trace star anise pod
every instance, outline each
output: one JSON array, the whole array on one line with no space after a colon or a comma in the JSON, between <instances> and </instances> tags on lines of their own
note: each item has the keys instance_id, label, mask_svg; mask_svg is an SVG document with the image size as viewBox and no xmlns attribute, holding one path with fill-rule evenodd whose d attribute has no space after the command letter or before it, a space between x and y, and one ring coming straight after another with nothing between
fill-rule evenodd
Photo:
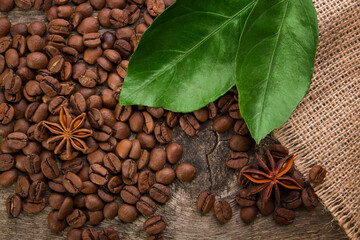
<instances>
[{"instance_id":1,"label":"star anise pod","mask_svg":"<svg viewBox=\"0 0 360 240\"><path fill-rule=\"evenodd\" d=\"M58 142L60 143L55 147L54 151L55 155L60 153L65 146L66 156L71 156L72 152L72 147L79 151L85 153L88 148L86 144L82 139L87 137L92 136L93 132L92 130L81 128L84 122L86 117L86 113L82 113L82 114L73 119L69 112L69 111L66 107L62 106L60 113L60 124L47 121L43 121L43 125L52 133L56 135L56 136L50 138L46 143L50 144Z\"/></svg>"},{"instance_id":2,"label":"star anise pod","mask_svg":"<svg viewBox=\"0 0 360 240\"><path fill-rule=\"evenodd\" d=\"M256 157L258 161L258 166L263 170L257 169L247 169L242 172L243 176L244 176L254 183L260 184L252 189L250 193L255 194L261 191L265 199L265 201L269 199L271 195L273 188L275 188L275 197L278 203L280 200L280 194L279 185L289 189L301 190L302 188L294 179L287 175L285 175L291 168L293 163L294 155L290 155L286 156L280 160L276 164L274 159L269 150L267 150L267 155L269 162L269 167L256 153Z\"/></svg>"}]
</instances>

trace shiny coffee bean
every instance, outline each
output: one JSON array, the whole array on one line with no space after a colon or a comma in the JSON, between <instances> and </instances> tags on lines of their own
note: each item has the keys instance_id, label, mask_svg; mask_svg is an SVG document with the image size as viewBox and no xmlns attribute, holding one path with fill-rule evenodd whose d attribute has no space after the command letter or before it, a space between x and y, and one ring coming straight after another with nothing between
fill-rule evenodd
<instances>
[{"instance_id":1,"label":"shiny coffee bean","mask_svg":"<svg viewBox=\"0 0 360 240\"><path fill-rule=\"evenodd\" d=\"M164 203L163 204L167 202L171 196L169 188L161 184L156 183L150 188L149 193L150 197L157 202L162 203Z\"/></svg>"},{"instance_id":2,"label":"shiny coffee bean","mask_svg":"<svg viewBox=\"0 0 360 240\"><path fill-rule=\"evenodd\" d=\"M318 203L319 202L317 197L312 187L306 187L308 188L304 188L301 192L301 198L304 206L308 209L312 209L317 207Z\"/></svg>"},{"instance_id":3,"label":"shiny coffee bean","mask_svg":"<svg viewBox=\"0 0 360 240\"><path fill-rule=\"evenodd\" d=\"M224 223L228 222L231 219L232 215L232 209L230 205L227 201L223 200L219 200L221 201L217 201L214 205L214 209L215 215L219 222Z\"/></svg>"},{"instance_id":4,"label":"shiny coffee bean","mask_svg":"<svg viewBox=\"0 0 360 240\"><path fill-rule=\"evenodd\" d=\"M293 223L293 222L295 218L295 211L289 209L283 208L277 208L274 212L273 217L276 222L281 224L286 225Z\"/></svg>"},{"instance_id":5,"label":"shiny coffee bean","mask_svg":"<svg viewBox=\"0 0 360 240\"><path fill-rule=\"evenodd\" d=\"M196 172L196 168L192 165L188 163L183 163L179 165L178 165L176 169L176 175L179 180L184 181L191 181L194 179Z\"/></svg>"},{"instance_id":6,"label":"shiny coffee bean","mask_svg":"<svg viewBox=\"0 0 360 240\"><path fill-rule=\"evenodd\" d=\"M165 218L165 217L159 215L155 215L144 222L143 227L143 228L146 233L151 235L158 234L164 230L166 228L167 222Z\"/></svg>"},{"instance_id":7,"label":"shiny coffee bean","mask_svg":"<svg viewBox=\"0 0 360 240\"><path fill-rule=\"evenodd\" d=\"M326 176L326 169L319 165L315 165L310 169L309 176L311 182L316 183L321 183L324 179Z\"/></svg>"},{"instance_id":8,"label":"shiny coffee bean","mask_svg":"<svg viewBox=\"0 0 360 240\"><path fill-rule=\"evenodd\" d=\"M20 215L22 208L22 203L21 199L18 195L14 194L15 195L10 195L6 200L6 207L7 215L11 217L16 217Z\"/></svg>"},{"instance_id":9,"label":"shiny coffee bean","mask_svg":"<svg viewBox=\"0 0 360 240\"><path fill-rule=\"evenodd\" d=\"M141 195L139 191L136 187L132 186L126 186L121 190L120 195L124 202L128 203L129 204L134 204L140 199Z\"/></svg>"},{"instance_id":10,"label":"shiny coffee bean","mask_svg":"<svg viewBox=\"0 0 360 240\"><path fill-rule=\"evenodd\" d=\"M258 210L256 206L252 206L248 207L243 207L240 211L240 216L244 223L248 224L254 221L258 213Z\"/></svg>"},{"instance_id":11,"label":"shiny coffee bean","mask_svg":"<svg viewBox=\"0 0 360 240\"><path fill-rule=\"evenodd\" d=\"M197 203L197 207L198 211L199 211L204 214L209 212L212 208L214 204L215 200L215 194L211 192L207 191L205 191L199 195Z\"/></svg>"},{"instance_id":12,"label":"shiny coffee bean","mask_svg":"<svg viewBox=\"0 0 360 240\"><path fill-rule=\"evenodd\" d=\"M150 216L154 214L156 212L157 208L156 204L150 197L146 196L142 196L136 204L136 207L139 212L145 216Z\"/></svg>"},{"instance_id":13,"label":"shiny coffee bean","mask_svg":"<svg viewBox=\"0 0 360 240\"><path fill-rule=\"evenodd\" d=\"M189 114L186 114L182 116L179 121L180 125L180 126L185 133L190 136L194 136L197 135L200 129L200 125L199 123L194 116Z\"/></svg>"},{"instance_id":14,"label":"shiny coffee bean","mask_svg":"<svg viewBox=\"0 0 360 240\"><path fill-rule=\"evenodd\" d=\"M248 162L249 161L249 157L247 153L245 152L231 152L227 159L226 160L226 165L230 168L236 169L240 169L244 167Z\"/></svg>"},{"instance_id":15,"label":"shiny coffee bean","mask_svg":"<svg viewBox=\"0 0 360 240\"><path fill-rule=\"evenodd\" d=\"M138 212L135 206L127 204L124 204L120 206L118 210L118 216L121 221L128 223L134 222L136 219L138 215Z\"/></svg>"}]
</instances>

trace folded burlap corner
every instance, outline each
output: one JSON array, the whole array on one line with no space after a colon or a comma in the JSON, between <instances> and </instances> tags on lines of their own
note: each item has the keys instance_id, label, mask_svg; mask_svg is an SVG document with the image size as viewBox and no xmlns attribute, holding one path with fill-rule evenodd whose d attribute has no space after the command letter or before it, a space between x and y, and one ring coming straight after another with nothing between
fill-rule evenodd
<instances>
[{"instance_id":1,"label":"folded burlap corner","mask_svg":"<svg viewBox=\"0 0 360 240\"><path fill-rule=\"evenodd\" d=\"M279 129L274 132L275 137L293 153L295 153L295 165L307 178L310 168L316 164L320 164L328 170L326 179L323 183L315 187L316 193L326 207L344 229L350 238L355 239L360 238L360 98L360 0L315 0L319 23L319 44L315 64L314 76L309 92L294 112L289 120Z\"/></svg>"}]
</instances>

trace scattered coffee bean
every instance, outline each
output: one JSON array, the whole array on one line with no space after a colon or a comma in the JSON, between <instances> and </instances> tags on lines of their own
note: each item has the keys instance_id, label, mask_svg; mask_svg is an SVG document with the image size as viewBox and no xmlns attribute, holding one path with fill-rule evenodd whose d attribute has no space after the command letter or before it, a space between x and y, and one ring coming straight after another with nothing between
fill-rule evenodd
<instances>
[{"instance_id":1,"label":"scattered coffee bean","mask_svg":"<svg viewBox=\"0 0 360 240\"><path fill-rule=\"evenodd\" d=\"M212 208L214 204L215 200L215 196L214 193L213 193L206 191L199 195L197 203L197 207L198 211L199 211L204 214L209 212Z\"/></svg>"},{"instance_id":2,"label":"scattered coffee bean","mask_svg":"<svg viewBox=\"0 0 360 240\"><path fill-rule=\"evenodd\" d=\"M215 202L214 206L214 210L216 217L219 221L219 222L224 223L228 222L231 218L232 216L232 209L230 205L227 201L223 200L221 200L216 202Z\"/></svg>"}]
</instances>

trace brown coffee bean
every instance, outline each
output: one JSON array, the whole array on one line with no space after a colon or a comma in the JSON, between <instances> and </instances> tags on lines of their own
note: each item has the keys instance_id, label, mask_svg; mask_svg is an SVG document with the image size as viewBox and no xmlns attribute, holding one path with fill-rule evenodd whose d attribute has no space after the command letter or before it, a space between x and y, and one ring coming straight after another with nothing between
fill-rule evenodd
<instances>
[{"instance_id":1,"label":"brown coffee bean","mask_svg":"<svg viewBox=\"0 0 360 240\"><path fill-rule=\"evenodd\" d=\"M212 208L214 204L215 200L215 194L211 192L207 191L205 191L199 195L197 203L197 207L198 211L199 211L204 214L209 212Z\"/></svg>"},{"instance_id":2,"label":"brown coffee bean","mask_svg":"<svg viewBox=\"0 0 360 240\"><path fill-rule=\"evenodd\" d=\"M113 131L113 135L115 138L120 140L125 139L129 137L131 133L129 126L125 123L121 122L116 122L115 125L112 126ZM141 140L140 143L141 145Z\"/></svg>"},{"instance_id":3,"label":"brown coffee bean","mask_svg":"<svg viewBox=\"0 0 360 240\"><path fill-rule=\"evenodd\" d=\"M216 202L215 202L214 206L214 210L216 217L217 218L219 222L224 223L228 222L231 219L232 215L232 209L230 205L227 201L223 200L221 200Z\"/></svg>"},{"instance_id":4,"label":"brown coffee bean","mask_svg":"<svg viewBox=\"0 0 360 240\"><path fill-rule=\"evenodd\" d=\"M67 216L66 221L70 227L75 228L79 228L83 226L86 222L87 218L84 212L79 209L74 209L71 214Z\"/></svg>"},{"instance_id":5,"label":"brown coffee bean","mask_svg":"<svg viewBox=\"0 0 360 240\"><path fill-rule=\"evenodd\" d=\"M144 123L144 117L141 112L137 112L136 110L131 116L129 120L129 124L130 128L133 132L139 132L143 129Z\"/></svg>"},{"instance_id":6,"label":"brown coffee bean","mask_svg":"<svg viewBox=\"0 0 360 240\"><path fill-rule=\"evenodd\" d=\"M64 187L69 193L76 194L80 192L83 186L82 181L77 175L71 172L67 172L64 176L62 183Z\"/></svg>"},{"instance_id":7,"label":"brown coffee bean","mask_svg":"<svg viewBox=\"0 0 360 240\"><path fill-rule=\"evenodd\" d=\"M318 199L312 187L306 187L308 188L304 188L301 192L301 197L303 204L306 208L311 209L316 208L318 204Z\"/></svg>"},{"instance_id":8,"label":"brown coffee bean","mask_svg":"<svg viewBox=\"0 0 360 240\"><path fill-rule=\"evenodd\" d=\"M18 52L14 49L8 49L5 54L5 58L7 66L7 67L12 69L18 67L19 63L19 56Z\"/></svg>"},{"instance_id":9,"label":"brown coffee bean","mask_svg":"<svg viewBox=\"0 0 360 240\"><path fill-rule=\"evenodd\" d=\"M34 200L39 201L45 196L46 190L46 186L45 182L41 181L35 181L30 185L29 192L29 198Z\"/></svg>"},{"instance_id":10,"label":"brown coffee bean","mask_svg":"<svg viewBox=\"0 0 360 240\"><path fill-rule=\"evenodd\" d=\"M0 40L0 54L2 54L6 52L8 50L11 45L11 41L9 37L1 37Z\"/></svg>"},{"instance_id":11,"label":"brown coffee bean","mask_svg":"<svg viewBox=\"0 0 360 240\"><path fill-rule=\"evenodd\" d=\"M111 174L116 174L120 172L122 167L122 164L120 160L115 154L111 153L107 153L105 156L104 161L104 165L108 170Z\"/></svg>"},{"instance_id":12,"label":"brown coffee bean","mask_svg":"<svg viewBox=\"0 0 360 240\"><path fill-rule=\"evenodd\" d=\"M20 215L22 208L22 203L21 199L18 195L14 194L13 195L9 195L9 196L6 200L6 205L7 215L11 217L16 217Z\"/></svg>"},{"instance_id":13,"label":"brown coffee bean","mask_svg":"<svg viewBox=\"0 0 360 240\"><path fill-rule=\"evenodd\" d=\"M150 158L150 153L145 149L144 148L141 152L141 155L139 159L137 160L138 170L141 170L147 166Z\"/></svg>"},{"instance_id":14,"label":"brown coffee bean","mask_svg":"<svg viewBox=\"0 0 360 240\"><path fill-rule=\"evenodd\" d=\"M229 168L238 169L242 168L248 163L249 159L249 157L247 153L245 152L231 152L229 156L226 160L226 164Z\"/></svg>"},{"instance_id":15,"label":"brown coffee bean","mask_svg":"<svg viewBox=\"0 0 360 240\"><path fill-rule=\"evenodd\" d=\"M28 31L31 35L35 35L42 36L44 35L46 31L46 27L45 23L44 23L41 21L34 21L30 23L28 27Z\"/></svg>"},{"instance_id":16,"label":"brown coffee bean","mask_svg":"<svg viewBox=\"0 0 360 240\"><path fill-rule=\"evenodd\" d=\"M92 211L95 211L100 210L104 207L104 203L103 202L98 196L99 195L93 194L88 194L90 195L86 195L85 200L85 204L86 208Z\"/></svg>"},{"instance_id":17,"label":"brown coffee bean","mask_svg":"<svg viewBox=\"0 0 360 240\"><path fill-rule=\"evenodd\" d=\"M245 135L249 134L249 130L244 120L242 119L238 120L237 120L234 125L234 129L235 133L241 135Z\"/></svg>"},{"instance_id":18,"label":"brown coffee bean","mask_svg":"<svg viewBox=\"0 0 360 240\"><path fill-rule=\"evenodd\" d=\"M284 157L288 155L289 155L289 150L285 147L279 144L273 144L268 148L271 154L275 160L279 160Z\"/></svg>"},{"instance_id":19,"label":"brown coffee bean","mask_svg":"<svg viewBox=\"0 0 360 240\"><path fill-rule=\"evenodd\" d=\"M153 171L157 171L163 169L165 165L166 161L166 153L163 149L159 148L155 148L151 151L150 155L149 168L153 170Z\"/></svg>"},{"instance_id":20,"label":"brown coffee bean","mask_svg":"<svg viewBox=\"0 0 360 240\"><path fill-rule=\"evenodd\" d=\"M65 196L61 194L57 193L51 193L49 197L49 203L50 207L51 207L57 210L60 209L61 206L65 198Z\"/></svg>"},{"instance_id":21,"label":"brown coffee bean","mask_svg":"<svg viewBox=\"0 0 360 240\"><path fill-rule=\"evenodd\" d=\"M156 183L150 188L149 193L150 197L157 202L165 204L163 203L165 203L169 200L171 196L169 188L161 184Z\"/></svg>"},{"instance_id":22,"label":"brown coffee bean","mask_svg":"<svg viewBox=\"0 0 360 240\"><path fill-rule=\"evenodd\" d=\"M141 196L140 192L139 191L136 187L132 186L126 186L121 190L120 195L124 202L128 203L129 204L134 204L138 201Z\"/></svg>"},{"instance_id":23,"label":"brown coffee bean","mask_svg":"<svg viewBox=\"0 0 360 240\"><path fill-rule=\"evenodd\" d=\"M300 172L295 170L292 174L289 175L300 185L300 186L304 188L305 186L305 182L303 176Z\"/></svg>"},{"instance_id":24,"label":"brown coffee bean","mask_svg":"<svg viewBox=\"0 0 360 240\"><path fill-rule=\"evenodd\" d=\"M280 202L282 206L288 209L294 209L300 207L302 203L301 197L301 193L298 191L292 191L290 192L284 196L281 197L281 201Z\"/></svg>"},{"instance_id":25,"label":"brown coffee bean","mask_svg":"<svg viewBox=\"0 0 360 240\"><path fill-rule=\"evenodd\" d=\"M15 160L13 156L9 154L0 154L0 171L6 171L11 169L15 164Z\"/></svg>"},{"instance_id":26,"label":"brown coffee bean","mask_svg":"<svg viewBox=\"0 0 360 240\"><path fill-rule=\"evenodd\" d=\"M167 222L165 218L165 217L159 215L155 215L144 222L143 227L143 228L146 233L151 235L158 234L164 230L166 228Z\"/></svg>"},{"instance_id":27,"label":"brown coffee bean","mask_svg":"<svg viewBox=\"0 0 360 240\"><path fill-rule=\"evenodd\" d=\"M85 1L81 0L84 1L76 7L75 12L80 12L84 18L90 17L93 13L93 8L90 4ZM98 31L93 31L96 32Z\"/></svg>"},{"instance_id":28,"label":"brown coffee bean","mask_svg":"<svg viewBox=\"0 0 360 240\"><path fill-rule=\"evenodd\" d=\"M15 187L15 190L17 194L21 197L26 198L28 196L30 187L30 183L28 179L24 176L20 176L17 180Z\"/></svg>"},{"instance_id":29,"label":"brown coffee bean","mask_svg":"<svg viewBox=\"0 0 360 240\"><path fill-rule=\"evenodd\" d=\"M0 20L0 37L6 36L9 33L11 25L10 21L6 18L5 17L1 17ZM1 8L0 11L2 11Z\"/></svg>"},{"instance_id":30,"label":"brown coffee bean","mask_svg":"<svg viewBox=\"0 0 360 240\"><path fill-rule=\"evenodd\" d=\"M314 183L321 183L324 179L326 176L326 169L319 165L315 165L310 169L309 176L310 181Z\"/></svg>"},{"instance_id":31,"label":"brown coffee bean","mask_svg":"<svg viewBox=\"0 0 360 240\"><path fill-rule=\"evenodd\" d=\"M40 87L45 94L51 97L55 97L60 91L61 87L59 82L57 79L50 76L46 76L46 77L42 79L40 83Z\"/></svg>"},{"instance_id":32,"label":"brown coffee bean","mask_svg":"<svg viewBox=\"0 0 360 240\"><path fill-rule=\"evenodd\" d=\"M7 137L7 143L10 148L17 150L19 150L23 148L28 144L28 140L27 135L21 132L12 132L14 133L10 133Z\"/></svg>"},{"instance_id":33,"label":"brown coffee bean","mask_svg":"<svg viewBox=\"0 0 360 240\"><path fill-rule=\"evenodd\" d=\"M58 211L53 211L49 213L47 220L48 224L48 228L52 231L56 233L58 233L64 230L66 226L66 224L65 220L60 220L58 217Z\"/></svg>"},{"instance_id":34,"label":"brown coffee bean","mask_svg":"<svg viewBox=\"0 0 360 240\"><path fill-rule=\"evenodd\" d=\"M128 223L134 222L136 219L138 215L138 212L135 206L127 204L124 204L120 206L118 210L118 216L121 221Z\"/></svg>"},{"instance_id":35,"label":"brown coffee bean","mask_svg":"<svg viewBox=\"0 0 360 240\"><path fill-rule=\"evenodd\" d=\"M190 136L194 136L197 135L200 129L200 126L198 122L194 116L189 114L186 114L182 116L179 121L181 127L184 132Z\"/></svg>"},{"instance_id":36,"label":"brown coffee bean","mask_svg":"<svg viewBox=\"0 0 360 240\"><path fill-rule=\"evenodd\" d=\"M85 195L83 194L79 194L75 196L74 199L74 206L75 208L79 208L81 209L85 208Z\"/></svg>"},{"instance_id":37,"label":"brown coffee bean","mask_svg":"<svg viewBox=\"0 0 360 240\"><path fill-rule=\"evenodd\" d=\"M145 23L149 26L151 25L154 19L152 17L147 10L144 12L144 19Z\"/></svg>"},{"instance_id":38,"label":"brown coffee bean","mask_svg":"<svg viewBox=\"0 0 360 240\"><path fill-rule=\"evenodd\" d=\"M236 198L235 199L239 206L244 207L249 207L255 205L256 201L256 195L251 194L251 191L245 188L241 189L240 188L236 194Z\"/></svg>"},{"instance_id":39,"label":"brown coffee bean","mask_svg":"<svg viewBox=\"0 0 360 240\"><path fill-rule=\"evenodd\" d=\"M64 66L65 61L63 57L61 55L57 55L52 58L51 58L49 62L48 67L47 67L51 74L56 74L60 72Z\"/></svg>"},{"instance_id":40,"label":"brown coffee bean","mask_svg":"<svg viewBox=\"0 0 360 240\"><path fill-rule=\"evenodd\" d=\"M275 204L273 200L271 199L269 199L266 201L265 202L263 197L261 197L257 200L256 204L261 214L265 216L269 215L273 212L275 208Z\"/></svg>"},{"instance_id":41,"label":"brown coffee bean","mask_svg":"<svg viewBox=\"0 0 360 240\"><path fill-rule=\"evenodd\" d=\"M166 124L167 123L163 122L161 123L157 123L155 127L154 132L156 138L158 142L162 144L171 142L172 138L172 133L170 129Z\"/></svg>"},{"instance_id":42,"label":"brown coffee bean","mask_svg":"<svg viewBox=\"0 0 360 240\"><path fill-rule=\"evenodd\" d=\"M14 1L16 5L17 6L22 9L27 10L31 9L33 7L34 3L34 1L30 0L16 0Z\"/></svg>"},{"instance_id":43,"label":"brown coffee bean","mask_svg":"<svg viewBox=\"0 0 360 240\"><path fill-rule=\"evenodd\" d=\"M133 24L138 21L138 20L140 16L140 12L141 12L139 8L136 5L132 4L133 5L129 5L125 10L127 10L129 12L128 19L129 17L128 22L128 24Z\"/></svg>"},{"instance_id":44,"label":"brown coffee bean","mask_svg":"<svg viewBox=\"0 0 360 240\"><path fill-rule=\"evenodd\" d=\"M128 159L124 161L122 165L122 173L123 177L128 178L133 178L137 172L137 165L135 161L131 159Z\"/></svg>"},{"instance_id":45,"label":"brown coffee bean","mask_svg":"<svg viewBox=\"0 0 360 240\"><path fill-rule=\"evenodd\" d=\"M111 10L110 21L111 24L116 27L119 28L126 26L128 23L129 17L129 13L127 10L123 10L115 8Z\"/></svg>"},{"instance_id":46,"label":"brown coffee bean","mask_svg":"<svg viewBox=\"0 0 360 240\"><path fill-rule=\"evenodd\" d=\"M67 236L66 234L67 240L75 240L82 239L82 235L82 233L88 230L89 229L85 229L84 231L80 229L70 229L67 234ZM92 239L90 238L86 238L87 237L83 238L83 239L90 240Z\"/></svg>"},{"instance_id":47,"label":"brown coffee bean","mask_svg":"<svg viewBox=\"0 0 360 240\"><path fill-rule=\"evenodd\" d=\"M277 208L274 213L273 217L276 222L281 224L286 225L293 223L293 222L295 218L295 211L284 208Z\"/></svg>"},{"instance_id":48,"label":"brown coffee bean","mask_svg":"<svg viewBox=\"0 0 360 240\"><path fill-rule=\"evenodd\" d=\"M248 207L243 207L240 211L240 216L244 223L248 224L254 221L258 213L258 210L256 206L252 206Z\"/></svg>"},{"instance_id":49,"label":"brown coffee bean","mask_svg":"<svg viewBox=\"0 0 360 240\"><path fill-rule=\"evenodd\" d=\"M104 217L108 219L113 219L117 216L119 207L119 204L115 201L111 202L110 202L105 205L103 211Z\"/></svg>"},{"instance_id":50,"label":"brown coffee bean","mask_svg":"<svg viewBox=\"0 0 360 240\"><path fill-rule=\"evenodd\" d=\"M90 181L84 181L83 184L83 186L81 190L81 193L88 194L96 193L98 189L97 185L96 185Z\"/></svg>"},{"instance_id":51,"label":"brown coffee bean","mask_svg":"<svg viewBox=\"0 0 360 240\"><path fill-rule=\"evenodd\" d=\"M101 222L104 218L102 210L97 210L99 211L87 211L88 220L90 224L95 226L100 224Z\"/></svg>"},{"instance_id":52,"label":"brown coffee bean","mask_svg":"<svg viewBox=\"0 0 360 240\"><path fill-rule=\"evenodd\" d=\"M138 174L137 174L132 178L128 178L122 177L122 179L124 183L124 184L129 185L133 185L137 184L138 180Z\"/></svg>"},{"instance_id":53,"label":"brown coffee bean","mask_svg":"<svg viewBox=\"0 0 360 240\"><path fill-rule=\"evenodd\" d=\"M104 228L100 231L99 235L99 239L110 240L120 240L120 239L117 232L114 229L110 228Z\"/></svg>"},{"instance_id":54,"label":"brown coffee bean","mask_svg":"<svg viewBox=\"0 0 360 240\"><path fill-rule=\"evenodd\" d=\"M6 92L10 93L11 94L16 94L21 91L22 80L21 79L18 75L14 75L12 76L14 77L5 79L5 85L4 87Z\"/></svg>"},{"instance_id":55,"label":"brown coffee bean","mask_svg":"<svg viewBox=\"0 0 360 240\"><path fill-rule=\"evenodd\" d=\"M223 113L227 112L232 104L233 104L234 100L233 96L230 94L227 94L223 95L223 96L219 98L218 103L218 108L221 113Z\"/></svg>"},{"instance_id":56,"label":"brown coffee bean","mask_svg":"<svg viewBox=\"0 0 360 240\"><path fill-rule=\"evenodd\" d=\"M78 33L82 34L83 36L85 33L89 33L98 32L100 26L97 18L93 17L86 17L80 24L77 28Z\"/></svg>"},{"instance_id":57,"label":"brown coffee bean","mask_svg":"<svg viewBox=\"0 0 360 240\"><path fill-rule=\"evenodd\" d=\"M192 165L188 163L183 163L179 165L178 165L176 169L176 175L179 180L184 181L191 181L194 179L196 172L196 168Z\"/></svg>"},{"instance_id":58,"label":"brown coffee bean","mask_svg":"<svg viewBox=\"0 0 360 240\"><path fill-rule=\"evenodd\" d=\"M213 129L217 132L223 132L227 131L233 127L234 123L234 121L230 116L226 115L222 115L214 120L213 125Z\"/></svg>"},{"instance_id":59,"label":"brown coffee bean","mask_svg":"<svg viewBox=\"0 0 360 240\"><path fill-rule=\"evenodd\" d=\"M0 118L1 124L7 124L11 122L14 117L15 113L14 107L9 104L5 103L1 103L0 106Z\"/></svg>"},{"instance_id":60,"label":"brown coffee bean","mask_svg":"<svg viewBox=\"0 0 360 240\"><path fill-rule=\"evenodd\" d=\"M151 171L147 170L146 171L142 171L139 175L138 180L138 188L140 192L140 193L144 193L148 192L151 187L154 183L154 179L153 174Z\"/></svg>"},{"instance_id":61,"label":"brown coffee bean","mask_svg":"<svg viewBox=\"0 0 360 240\"><path fill-rule=\"evenodd\" d=\"M164 168L156 172L156 177L155 175L156 181L156 182L167 185L173 182L175 178L175 171L173 169L169 168Z\"/></svg>"},{"instance_id":62,"label":"brown coffee bean","mask_svg":"<svg viewBox=\"0 0 360 240\"><path fill-rule=\"evenodd\" d=\"M89 177L92 182L98 185L104 185L108 182L109 178L109 175L107 169L102 166L98 164L91 164L89 170Z\"/></svg>"},{"instance_id":63,"label":"brown coffee bean","mask_svg":"<svg viewBox=\"0 0 360 240\"><path fill-rule=\"evenodd\" d=\"M150 216L154 214L156 212L157 208L156 204L150 197L146 196L142 196L136 204L136 206L137 210L145 216Z\"/></svg>"},{"instance_id":64,"label":"brown coffee bean","mask_svg":"<svg viewBox=\"0 0 360 240\"><path fill-rule=\"evenodd\" d=\"M45 54L44 54L40 52L33 52L28 55L27 54L26 60L27 66L32 69L39 69L46 68L48 64L48 60Z\"/></svg>"},{"instance_id":65,"label":"brown coffee bean","mask_svg":"<svg viewBox=\"0 0 360 240\"><path fill-rule=\"evenodd\" d=\"M35 2L35 8L39 11L47 11L51 8L52 2L51 0L37 0L33 1ZM54 10L57 8L54 6L55 7ZM31 33L30 30L29 32ZM30 26L29 27L30 29Z\"/></svg>"},{"instance_id":66,"label":"brown coffee bean","mask_svg":"<svg viewBox=\"0 0 360 240\"><path fill-rule=\"evenodd\" d=\"M249 150L252 144L251 138L250 140L249 138L239 135L236 134L232 136L229 143L230 144L230 148L234 151L243 152L245 152Z\"/></svg>"},{"instance_id":67,"label":"brown coffee bean","mask_svg":"<svg viewBox=\"0 0 360 240\"><path fill-rule=\"evenodd\" d=\"M73 199L69 197L66 197L63 201L59 209L58 214L58 218L59 220L63 220L66 219L67 216L72 213L73 209Z\"/></svg>"},{"instance_id":68,"label":"brown coffee bean","mask_svg":"<svg viewBox=\"0 0 360 240\"><path fill-rule=\"evenodd\" d=\"M152 17L156 17L162 13L165 9L165 5L164 0L146 0L147 10Z\"/></svg>"},{"instance_id":69,"label":"brown coffee bean","mask_svg":"<svg viewBox=\"0 0 360 240\"><path fill-rule=\"evenodd\" d=\"M124 186L124 185L122 180L123 179L118 176L115 176L111 177L107 184L107 186L110 192L114 193L112 194L116 194L120 193L120 192Z\"/></svg>"},{"instance_id":70,"label":"brown coffee bean","mask_svg":"<svg viewBox=\"0 0 360 240\"><path fill-rule=\"evenodd\" d=\"M154 136L155 135L149 134L149 135L143 132L137 134L136 139L138 139L142 148L150 150L154 148L156 144L156 140Z\"/></svg>"}]
</instances>

